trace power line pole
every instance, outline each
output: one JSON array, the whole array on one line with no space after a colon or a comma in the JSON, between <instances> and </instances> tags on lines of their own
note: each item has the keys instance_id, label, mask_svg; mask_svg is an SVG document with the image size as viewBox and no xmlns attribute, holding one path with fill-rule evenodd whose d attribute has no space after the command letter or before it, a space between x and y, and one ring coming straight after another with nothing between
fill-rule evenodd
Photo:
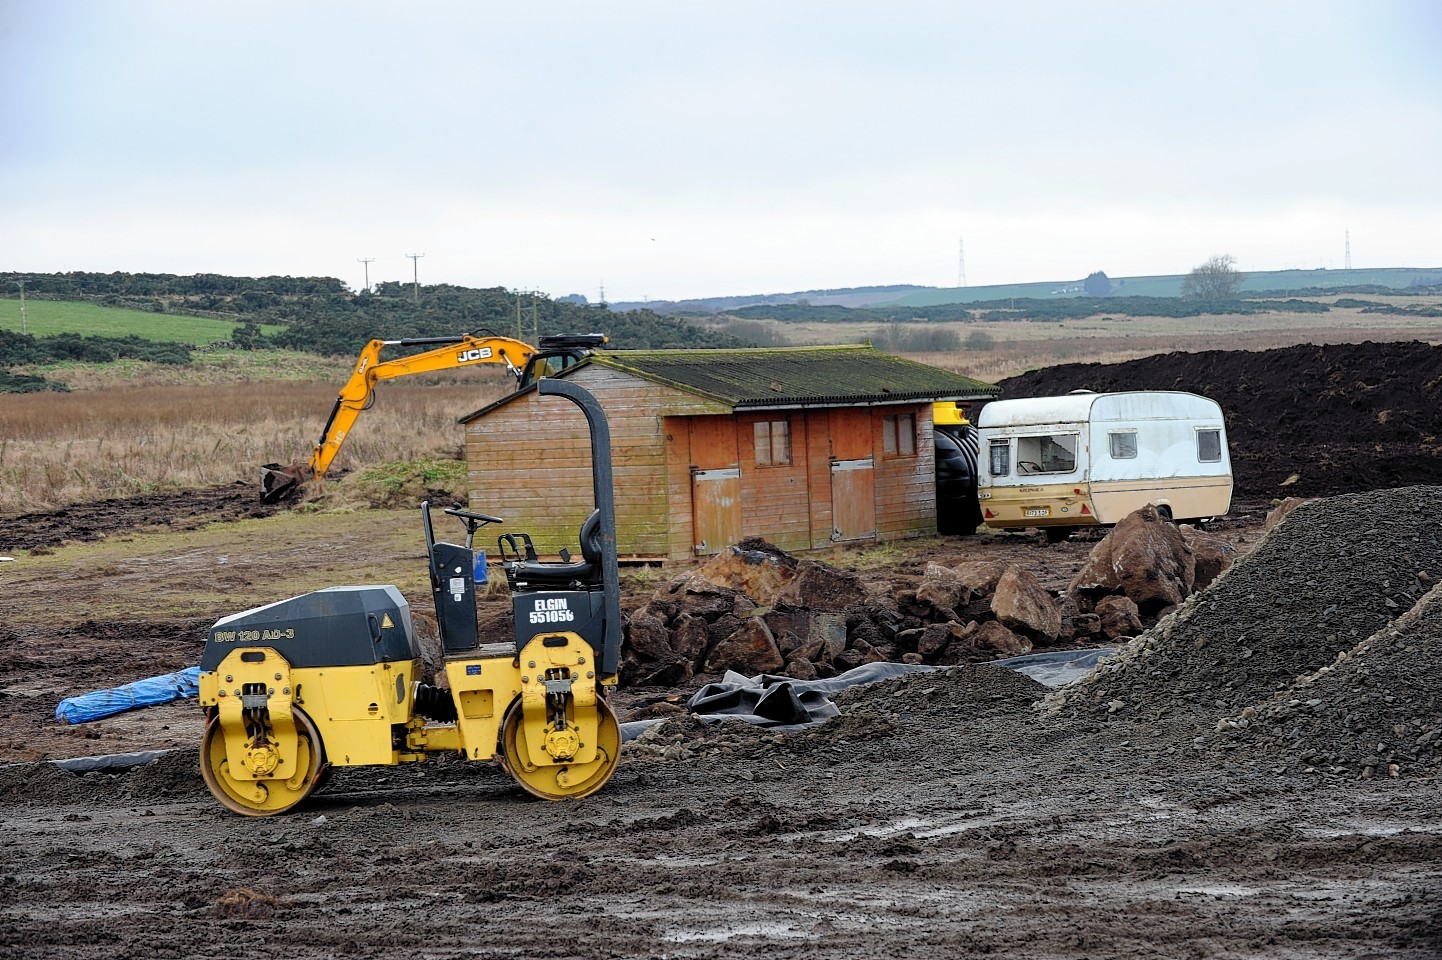
<instances>
[{"instance_id":1,"label":"power line pole","mask_svg":"<svg viewBox=\"0 0 1442 960\"><path fill-rule=\"evenodd\" d=\"M25 301L25 283L23 278L19 280L20 298L20 316L22 328L22 335L28 334L28 326Z\"/></svg>"},{"instance_id":2,"label":"power line pole","mask_svg":"<svg viewBox=\"0 0 1442 960\"><path fill-rule=\"evenodd\" d=\"M363 288L363 291L368 293L370 290L368 276L368 265L376 259L374 258L357 258L357 262L361 262L365 267L365 284Z\"/></svg>"},{"instance_id":3,"label":"power line pole","mask_svg":"<svg viewBox=\"0 0 1442 960\"><path fill-rule=\"evenodd\" d=\"M418 259L424 257L424 253L420 254L406 254L405 256L413 260L413 286L414 300L417 305L419 304L418 269Z\"/></svg>"},{"instance_id":4,"label":"power line pole","mask_svg":"<svg viewBox=\"0 0 1442 960\"><path fill-rule=\"evenodd\" d=\"M1350 243L1350 231L1346 229L1345 237L1344 269L1348 270L1352 270L1352 265Z\"/></svg>"},{"instance_id":5,"label":"power line pole","mask_svg":"<svg viewBox=\"0 0 1442 960\"><path fill-rule=\"evenodd\" d=\"M964 247L964 239L959 239L958 246L959 255L958 268L958 287L966 287L967 285L965 266Z\"/></svg>"}]
</instances>

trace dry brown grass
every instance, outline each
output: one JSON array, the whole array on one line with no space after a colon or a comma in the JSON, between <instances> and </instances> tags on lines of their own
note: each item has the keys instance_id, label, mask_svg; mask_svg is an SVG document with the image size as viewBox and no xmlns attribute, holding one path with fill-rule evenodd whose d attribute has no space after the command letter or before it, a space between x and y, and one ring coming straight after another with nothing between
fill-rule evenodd
<instances>
[{"instance_id":1,"label":"dry brown grass","mask_svg":"<svg viewBox=\"0 0 1442 960\"><path fill-rule=\"evenodd\" d=\"M195 487L241 480L257 482L261 463L305 461L325 422L340 386L335 383L270 381L210 384L147 384L71 392L7 396L0 406L0 513L15 513L169 488ZM445 377L440 375L379 384L375 406L363 414L332 469L332 473L364 465L429 456L458 456L463 432L456 419L507 392L510 380L500 376Z\"/></svg>"}]
</instances>

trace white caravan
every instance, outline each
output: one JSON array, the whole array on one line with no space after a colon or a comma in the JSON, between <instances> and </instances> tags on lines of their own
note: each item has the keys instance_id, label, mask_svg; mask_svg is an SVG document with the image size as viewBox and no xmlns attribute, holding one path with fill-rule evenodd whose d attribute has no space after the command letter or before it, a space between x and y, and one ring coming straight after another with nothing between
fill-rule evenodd
<instances>
[{"instance_id":1,"label":"white caravan","mask_svg":"<svg viewBox=\"0 0 1442 960\"><path fill-rule=\"evenodd\" d=\"M1228 512L1233 483L1223 415L1217 402L1185 392L1147 391L1108 393L1077 391L1064 396L991 401L982 408L977 419L980 443L978 495L985 525L996 528L1043 527L1051 539L1061 539L1077 527L1114 524L1131 512L1149 504L1178 521L1208 519Z\"/></svg>"}]
</instances>

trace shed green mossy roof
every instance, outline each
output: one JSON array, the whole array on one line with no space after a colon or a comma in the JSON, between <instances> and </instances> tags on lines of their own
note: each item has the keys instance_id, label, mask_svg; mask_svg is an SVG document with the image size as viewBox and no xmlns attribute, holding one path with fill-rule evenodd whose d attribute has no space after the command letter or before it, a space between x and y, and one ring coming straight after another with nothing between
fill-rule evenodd
<instances>
[{"instance_id":1,"label":"shed green mossy roof","mask_svg":"<svg viewBox=\"0 0 1442 960\"><path fill-rule=\"evenodd\" d=\"M731 405L734 409L757 409L801 405L852 405L994 398L1000 390L995 385L881 352L866 344L856 345L773 348L608 351L593 355L589 362Z\"/></svg>"}]
</instances>

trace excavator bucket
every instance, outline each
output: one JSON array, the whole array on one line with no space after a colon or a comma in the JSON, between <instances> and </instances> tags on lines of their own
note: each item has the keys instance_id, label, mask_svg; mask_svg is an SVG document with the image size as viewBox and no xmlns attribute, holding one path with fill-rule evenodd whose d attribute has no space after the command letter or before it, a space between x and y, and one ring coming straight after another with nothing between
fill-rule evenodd
<instances>
[{"instance_id":1,"label":"excavator bucket","mask_svg":"<svg viewBox=\"0 0 1442 960\"><path fill-rule=\"evenodd\" d=\"M269 463L261 467L261 499L263 503L276 503L295 496L312 475L308 466L301 464L283 465L279 463Z\"/></svg>"}]
</instances>

